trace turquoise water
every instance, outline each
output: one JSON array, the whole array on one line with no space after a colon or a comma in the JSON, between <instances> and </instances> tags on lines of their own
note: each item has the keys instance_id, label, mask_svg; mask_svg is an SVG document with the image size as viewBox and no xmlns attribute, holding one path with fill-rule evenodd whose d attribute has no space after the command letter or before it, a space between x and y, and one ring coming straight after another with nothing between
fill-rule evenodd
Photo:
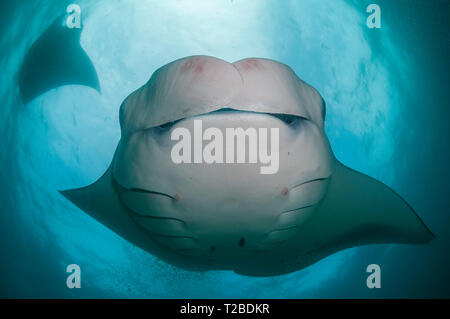
<instances>
[{"instance_id":1,"label":"turquoise water","mask_svg":"<svg viewBox=\"0 0 450 319\"><path fill-rule=\"evenodd\" d=\"M450 297L449 216L450 201L447 183L450 179L449 133L449 4L446 0L376 1L381 7L382 29L369 29L366 25L366 8L370 1L316 0L280 1L76 1L82 8L83 30L81 44L97 69L102 92L82 86L70 85L54 89L25 105L21 102L17 82L17 74L26 52L34 41L71 2L55 1L25 1L0 5L0 18L3 23L0 32L0 96L3 110L0 114L0 181L0 261L0 297L48 297L67 298L104 297L127 298L294 298L363 297L376 298L399 297ZM266 278L245 277L227 271L189 272L167 264L127 242L82 212L61 196L57 190L83 186L96 180L108 167L120 135L118 111L123 98L147 81L154 70L175 59L194 54L206 54L233 61L252 56L276 59L291 66L300 77L318 89L327 103L326 130L335 154L344 164L379 179L394 189L410 203L437 237L431 244L420 246L398 245L374 245L349 249L331 256L303 270L286 275ZM382 289L369 290L366 285L366 265L378 263L382 270ZM66 265L79 264L82 271L82 289L66 288Z\"/></svg>"}]
</instances>

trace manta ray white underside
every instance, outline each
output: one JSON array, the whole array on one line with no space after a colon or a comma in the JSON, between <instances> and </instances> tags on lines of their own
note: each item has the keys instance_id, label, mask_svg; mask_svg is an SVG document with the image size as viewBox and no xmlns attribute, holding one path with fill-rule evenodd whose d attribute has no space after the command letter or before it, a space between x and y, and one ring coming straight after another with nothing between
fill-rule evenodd
<instances>
[{"instance_id":1,"label":"manta ray white underside","mask_svg":"<svg viewBox=\"0 0 450 319\"><path fill-rule=\"evenodd\" d=\"M420 244L429 242L434 236L406 202L386 185L344 166L335 159L324 131L325 103L318 92L303 81L286 65L267 59L245 59L232 64L216 58L205 56L193 56L174 61L157 70L148 82L125 99L120 109L121 138L110 167L100 179L90 186L61 192L82 210L130 242L174 265L193 270L229 269L241 274L256 276L278 275L301 269L337 251L359 245L378 243L401 243ZM178 127L191 128L195 119L201 119L205 128L250 127L279 128L279 171L272 175L259 175L259 164L174 164L170 158L171 145L170 133Z\"/></svg>"}]
</instances>

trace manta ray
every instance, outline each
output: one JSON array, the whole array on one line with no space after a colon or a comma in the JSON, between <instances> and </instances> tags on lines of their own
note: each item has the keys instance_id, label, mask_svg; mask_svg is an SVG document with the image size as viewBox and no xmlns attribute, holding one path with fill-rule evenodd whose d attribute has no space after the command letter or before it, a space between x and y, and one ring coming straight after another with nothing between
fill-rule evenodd
<instances>
[{"instance_id":1,"label":"manta ray","mask_svg":"<svg viewBox=\"0 0 450 319\"><path fill-rule=\"evenodd\" d=\"M82 28L75 28L71 29L64 25L65 17L64 15L57 18L33 44L27 53L18 74L18 80L20 92L23 103L28 103L40 95L52 89L65 85L82 85L90 87L100 92L100 86L96 71L91 61L86 53L80 45L80 40Z\"/></svg>"},{"instance_id":2,"label":"manta ray","mask_svg":"<svg viewBox=\"0 0 450 319\"><path fill-rule=\"evenodd\" d=\"M269 59L250 58L231 63L210 56L193 56L176 60L156 70L148 82L128 96L120 107L121 138L109 167L102 177L89 186L60 192L85 212L125 239L165 261L182 268L199 271L214 270L230 270L248 276L273 276L300 270L338 251L360 245L384 243L425 244L435 237L405 200L383 183L345 166L335 158L324 130L325 102L317 90L300 79L289 66ZM191 163L177 164L171 161L171 132L178 127L191 128L197 119L202 119L203 127L279 128L279 170L275 175L259 174L258 164Z\"/></svg>"}]
</instances>

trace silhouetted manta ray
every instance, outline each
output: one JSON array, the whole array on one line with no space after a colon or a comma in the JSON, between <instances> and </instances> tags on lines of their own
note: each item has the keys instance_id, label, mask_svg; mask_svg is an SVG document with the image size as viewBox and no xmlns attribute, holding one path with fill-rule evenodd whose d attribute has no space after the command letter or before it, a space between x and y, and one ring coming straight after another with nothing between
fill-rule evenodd
<instances>
[{"instance_id":1,"label":"silhouetted manta ray","mask_svg":"<svg viewBox=\"0 0 450 319\"><path fill-rule=\"evenodd\" d=\"M340 163L334 156L324 130L325 104L319 92L303 81L286 65L268 59L245 59L232 64L213 57L197 56L177 60L157 70L146 84L128 96L122 104L120 110L121 138L110 167L102 177L90 186L61 192L81 209L127 240L170 263L193 270L229 269L241 274L256 276L278 275L301 269L337 251L359 245L381 243L401 243L422 244L431 241L435 237L407 203L389 187ZM193 122L201 118L204 128L279 128L279 171L272 175L260 175L259 164L176 164L171 161L171 133L176 128L192 129Z\"/></svg>"},{"instance_id":2,"label":"silhouetted manta ray","mask_svg":"<svg viewBox=\"0 0 450 319\"><path fill-rule=\"evenodd\" d=\"M80 45L81 28L75 28L71 29L65 26L64 16L56 19L52 25L34 42L26 55L23 63L19 72L19 85L22 102L27 103L47 91L60 86L74 84L84 85L95 89L100 92L100 87L96 71L90 59Z\"/></svg>"}]
</instances>

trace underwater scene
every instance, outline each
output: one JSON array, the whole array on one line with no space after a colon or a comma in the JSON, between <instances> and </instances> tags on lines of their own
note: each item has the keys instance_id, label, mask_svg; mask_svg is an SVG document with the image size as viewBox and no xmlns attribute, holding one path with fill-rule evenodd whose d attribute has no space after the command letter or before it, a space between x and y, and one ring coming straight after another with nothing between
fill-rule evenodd
<instances>
[{"instance_id":1,"label":"underwater scene","mask_svg":"<svg viewBox=\"0 0 450 319\"><path fill-rule=\"evenodd\" d=\"M293 298L450 298L450 181L450 84L450 2L446 0L255 0L68 0L0 1L0 102L0 262L0 298Z\"/></svg>"}]
</instances>

